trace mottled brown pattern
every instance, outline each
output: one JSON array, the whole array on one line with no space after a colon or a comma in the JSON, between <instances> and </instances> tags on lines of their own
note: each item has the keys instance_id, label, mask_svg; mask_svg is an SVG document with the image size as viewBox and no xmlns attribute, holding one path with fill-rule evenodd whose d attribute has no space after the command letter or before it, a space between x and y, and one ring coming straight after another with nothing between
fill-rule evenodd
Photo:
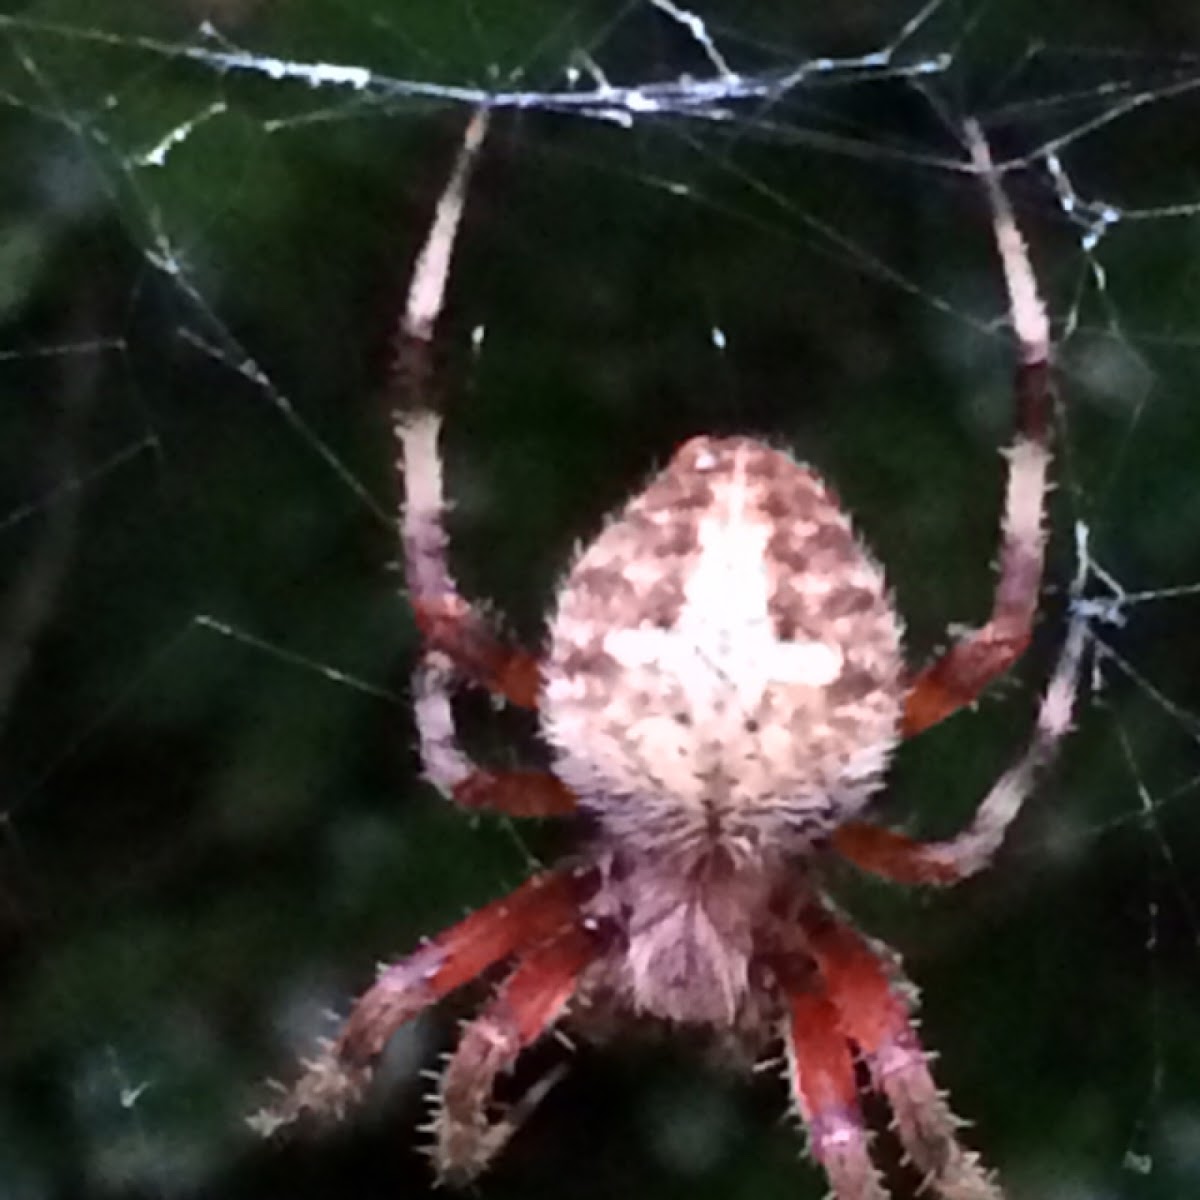
<instances>
[{"instance_id":1,"label":"mottled brown pattern","mask_svg":"<svg viewBox=\"0 0 1200 1200\"><path fill-rule=\"evenodd\" d=\"M881 571L859 542L819 476L782 453L750 438L695 438L585 547L563 584L551 623L541 711L548 737L558 752L557 768L608 828L643 849L693 842L697 854L722 846L736 857L802 843L863 805L886 761L895 737L901 698L900 630Z\"/></svg>"},{"instance_id":2,"label":"mottled brown pattern","mask_svg":"<svg viewBox=\"0 0 1200 1200\"><path fill-rule=\"evenodd\" d=\"M830 594L824 605L825 616L832 621L844 617L851 617L879 611L880 597L876 590L866 587L843 584Z\"/></svg>"}]
</instances>

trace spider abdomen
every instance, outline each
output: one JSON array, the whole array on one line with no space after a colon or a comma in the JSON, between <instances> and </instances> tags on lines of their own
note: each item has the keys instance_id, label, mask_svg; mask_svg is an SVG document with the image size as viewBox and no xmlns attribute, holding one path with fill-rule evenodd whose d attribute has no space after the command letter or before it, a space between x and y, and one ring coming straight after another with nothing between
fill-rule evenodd
<instances>
[{"instance_id":1,"label":"spider abdomen","mask_svg":"<svg viewBox=\"0 0 1200 1200\"><path fill-rule=\"evenodd\" d=\"M739 857L803 844L853 813L874 789L896 739L902 700L901 628L879 567L858 541L846 516L820 478L785 455L749 438L696 438L582 550L559 592L544 672L543 721L562 776L613 833L650 847L694 841L723 844Z\"/></svg>"}]
</instances>

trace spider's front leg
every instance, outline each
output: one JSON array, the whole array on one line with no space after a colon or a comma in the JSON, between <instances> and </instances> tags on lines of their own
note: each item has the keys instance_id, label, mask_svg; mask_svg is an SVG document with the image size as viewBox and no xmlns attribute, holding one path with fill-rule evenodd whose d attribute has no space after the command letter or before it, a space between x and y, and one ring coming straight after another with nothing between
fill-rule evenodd
<instances>
[{"instance_id":1,"label":"spider's front leg","mask_svg":"<svg viewBox=\"0 0 1200 1200\"><path fill-rule=\"evenodd\" d=\"M982 1167L976 1154L963 1146L955 1134L961 1122L953 1115L930 1073L927 1055L920 1043L906 1002L899 994L886 966L864 939L815 902L804 910L800 923L823 980L841 1032L858 1047L875 1088L885 1097L893 1113L896 1135L913 1166L924 1175L927 1185L944 1200L1003 1200L1003 1195L991 1174Z\"/></svg>"},{"instance_id":2,"label":"spider's front leg","mask_svg":"<svg viewBox=\"0 0 1200 1200\"><path fill-rule=\"evenodd\" d=\"M602 946L597 932L581 923L523 956L485 1011L467 1025L443 1077L440 1100L433 1124L436 1139L432 1153L441 1179L459 1185L467 1183L483 1171L557 1079L555 1072L534 1085L516 1104L497 1114L491 1113L495 1078L512 1066L520 1052L552 1027L576 991L581 973L601 954Z\"/></svg>"},{"instance_id":3,"label":"spider's front leg","mask_svg":"<svg viewBox=\"0 0 1200 1200\"><path fill-rule=\"evenodd\" d=\"M338 1036L321 1047L316 1057L306 1062L303 1076L276 1102L251 1118L251 1126L264 1136L299 1119L339 1120L364 1094L377 1061L396 1030L431 1005L502 960L562 937L580 923L579 905L595 884L590 871L564 869L535 876L504 898L483 907L398 962L383 968L373 986L358 999Z\"/></svg>"},{"instance_id":4,"label":"spider's front leg","mask_svg":"<svg viewBox=\"0 0 1200 1200\"><path fill-rule=\"evenodd\" d=\"M973 164L985 185L992 210L995 238L1005 277L1012 326L1019 350L1015 387L1016 437L1006 453L1008 470L998 574L991 616L983 627L963 637L918 675L907 697L903 721L904 736L913 736L974 701L986 686L1010 667L1029 644L1042 579L1045 537L1043 526L1054 396L1050 365L1050 328L1025 244L999 181L981 130L972 122L966 127Z\"/></svg>"},{"instance_id":5,"label":"spider's front leg","mask_svg":"<svg viewBox=\"0 0 1200 1200\"><path fill-rule=\"evenodd\" d=\"M813 973L810 964L777 963L775 973L783 989L786 1003L784 1041L787 1052L789 1083L796 1109L807 1131L811 1153L824 1170L832 1187L832 1200L887 1200L887 1194L869 1153L869 1135L859 1104L851 1048L840 1028L839 1014Z\"/></svg>"}]
</instances>

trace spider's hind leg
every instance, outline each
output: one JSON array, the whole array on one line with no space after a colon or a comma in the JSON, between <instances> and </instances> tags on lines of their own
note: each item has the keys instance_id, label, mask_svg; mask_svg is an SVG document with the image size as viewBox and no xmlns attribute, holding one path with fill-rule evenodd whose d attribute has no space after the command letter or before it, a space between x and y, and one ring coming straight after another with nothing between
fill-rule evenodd
<instances>
[{"instance_id":1,"label":"spider's hind leg","mask_svg":"<svg viewBox=\"0 0 1200 1200\"><path fill-rule=\"evenodd\" d=\"M510 769L498 770L479 765L466 754L459 744L451 700L454 667L444 654L427 651L414 676L415 713L421 758L427 779L454 803L471 810L487 809L515 817L550 817L570 815L576 810L575 796L552 772L533 769Z\"/></svg>"},{"instance_id":2,"label":"spider's hind leg","mask_svg":"<svg viewBox=\"0 0 1200 1200\"><path fill-rule=\"evenodd\" d=\"M421 755L427 778L445 795L469 809L489 808L513 816L553 816L574 812L574 796L550 773L530 770L495 771L475 765L459 748L450 696L455 681L462 677L521 707L536 708L540 683L538 658L501 637L477 606L462 596L449 566L442 465L439 444L442 407L434 369L434 332L441 309L470 174L487 126L483 109L473 118L415 267L399 329L388 392L402 500L399 526L408 594L424 647L413 685Z\"/></svg>"},{"instance_id":3,"label":"spider's hind leg","mask_svg":"<svg viewBox=\"0 0 1200 1200\"><path fill-rule=\"evenodd\" d=\"M973 165L984 183L992 211L995 241L1003 269L1018 357L1015 385L1016 433L1006 455L1009 467L992 613L984 626L960 638L917 676L905 701L903 735L913 736L976 700L983 689L1015 663L1028 645L1037 608L1043 569L1045 534L1043 524L1055 393L1051 370L1049 323L1026 247L980 128L972 122L966 129Z\"/></svg>"},{"instance_id":4,"label":"spider's hind leg","mask_svg":"<svg viewBox=\"0 0 1200 1200\"><path fill-rule=\"evenodd\" d=\"M411 602L426 648L446 655L461 673L518 706L535 707L539 683L537 658L501 638L478 608L461 595L448 565L442 468L439 441L442 406L434 368L434 338L472 169L486 130L487 110L481 110L473 117L414 269L399 327L387 395L397 452L396 465L402 499L400 530L406 581Z\"/></svg>"}]
</instances>

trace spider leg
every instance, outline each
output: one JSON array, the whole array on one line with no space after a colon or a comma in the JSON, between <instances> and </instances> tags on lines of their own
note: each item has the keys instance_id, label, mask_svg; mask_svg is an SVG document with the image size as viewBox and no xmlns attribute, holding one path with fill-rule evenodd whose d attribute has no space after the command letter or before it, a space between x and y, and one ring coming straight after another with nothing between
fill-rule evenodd
<instances>
[{"instance_id":1,"label":"spider leg","mask_svg":"<svg viewBox=\"0 0 1200 1200\"><path fill-rule=\"evenodd\" d=\"M515 1062L520 1052L547 1031L560 1016L576 990L580 974L598 956L601 947L596 933L580 924L524 955L484 1012L467 1025L443 1077L438 1108L433 1124L436 1137L433 1154L441 1180L463 1185L477 1176L503 1147L528 1114L558 1077L553 1073L535 1085L518 1103L497 1115L491 1112L495 1079Z\"/></svg>"},{"instance_id":2,"label":"spider leg","mask_svg":"<svg viewBox=\"0 0 1200 1200\"><path fill-rule=\"evenodd\" d=\"M486 129L486 113L482 110L473 118L414 270L399 331L388 393L403 500L400 527L408 592L424 647L414 684L421 754L427 778L447 796L467 808L488 808L515 816L551 816L574 812L575 798L551 773L538 771L495 771L476 766L458 748L449 691L456 677L464 676L521 707L536 707L541 672L536 657L503 641L478 609L461 595L448 563L442 467L438 443L441 417L433 366L433 342L471 171Z\"/></svg>"},{"instance_id":3,"label":"spider leg","mask_svg":"<svg viewBox=\"0 0 1200 1200\"><path fill-rule=\"evenodd\" d=\"M461 595L447 562L447 539L439 441L441 401L435 383L433 343L436 323L442 309L447 278L472 168L486 130L487 110L479 110L471 122L449 180L437 206L434 220L416 263L398 333L387 395L397 452L396 467L403 499L400 526L406 581L415 617L426 647L444 653L463 674L511 702L526 707L535 707L541 678L536 657L502 640L479 610Z\"/></svg>"},{"instance_id":4,"label":"spider leg","mask_svg":"<svg viewBox=\"0 0 1200 1200\"><path fill-rule=\"evenodd\" d=\"M575 795L551 772L525 769L493 770L474 763L459 747L450 696L454 673L453 665L441 654L433 652L426 654L414 677L415 712L420 752L426 776L446 797L469 809L489 809L517 817L545 817L567 815L576 810Z\"/></svg>"},{"instance_id":5,"label":"spider leg","mask_svg":"<svg viewBox=\"0 0 1200 1200\"><path fill-rule=\"evenodd\" d=\"M337 1038L322 1045L316 1058L305 1063L305 1072L280 1100L251 1118L251 1126L265 1136L301 1118L341 1119L349 1107L362 1097L380 1055L399 1026L501 960L560 935L579 921L578 904L591 886L590 874L562 869L535 876L507 896L477 910L400 961L382 969L375 983L358 999Z\"/></svg>"},{"instance_id":6,"label":"spider leg","mask_svg":"<svg viewBox=\"0 0 1200 1200\"><path fill-rule=\"evenodd\" d=\"M966 127L973 165L985 184L992 212L995 237L1005 276L1012 327L1017 342L1018 364L1015 383L1016 435L1007 452L1008 477L1002 525L999 567L990 618L983 627L961 638L917 676L907 697L902 727L905 737L917 734L974 701L983 689L1015 662L1029 643L1042 575L1045 537L1043 522L1055 391L1050 370L1050 337L1048 321L1025 244L993 164L981 130L973 121Z\"/></svg>"},{"instance_id":7,"label":"spider leg","mask_svg":"<svg viewBox=\"0 0 1200 1200\"><path fill-rule=\"evenodd\" d=\"M955 1133L961 1123L951 1111L930 1073L927 1055L919 1040L906 1002L898 992L883 962L867 942L824 908L812 903L801 916L802 927L836 1012L839 1028L860 1050L875 1088L886 1098L893 1113L895 1133L913 1166L924 1175L928 1186L944 1200L1004 1200L998 1185L973 1152L962 1146Z\"/></svg>"},{"instance_id":8,"label":"spider leg","mask_svg":"<svg viewBox=\"0 0 1200 1200\"><path fill-rule=\"evenodd\" d=\"M1061 656L1040 704L1035 730L1026 751L996 782L978 808L970 825L956 836L945 840L922 842L897 832L858 822L848 822L832 834L832 847L859 867L898 882L950 885L981 870L990 862L1038 775L1053 759L1063 736L1069 731L1085 646L1086 622L1081 616L1072 620Z\"/></svg>"},{"instance_id":9,"label":"spider leg","mask_svg":"<svg viewBox=\"0 0 1200 1200\"><path fill-rule=\"evenodd\" d=\"M790 1087L796 1109L808 1133L811 1153L827 1174L832 1188L832 1200L886 1200L887 1193L869 1154L869 1136L859 1104L851 1048L840 1028L839 1014L807 964L803 972L786 969L791 963L777 963L775 972L783 987L787 1008L784 1031Z\"/></svg>"}]
</instances>

